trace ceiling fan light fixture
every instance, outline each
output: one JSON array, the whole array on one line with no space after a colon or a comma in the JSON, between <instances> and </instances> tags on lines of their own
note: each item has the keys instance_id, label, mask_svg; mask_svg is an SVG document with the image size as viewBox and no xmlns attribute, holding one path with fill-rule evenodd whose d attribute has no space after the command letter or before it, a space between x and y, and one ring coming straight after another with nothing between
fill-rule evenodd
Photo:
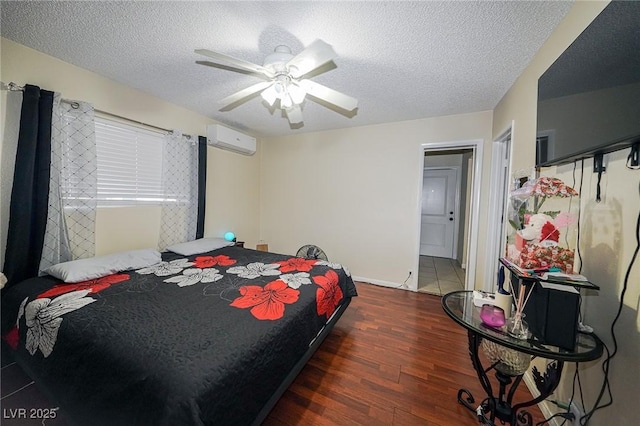
<instances>
[{"instance_id":1,"label":"ceiling fan light fixture","mask_svg":"<svg viewBox=\"0 0 640 426\"><path fill-rule=\"evenodd\" d=\"M283 110L289 120L290 124L298 124L303 122L301 105L308 95L312 101L321 101L342 110L350 112L356 111L358 104L357 99L307 79L329 70L320 68L334 59L337 55L331 46L321 40L315 40L302 51L294 56L288 46L282 45L277 46L272 53L266 57L262 66L221 53L204 49L198 49L194 52L222 62L222 64L206 61L195 61L199 64L220 67L233 71L252 74L265 80L232 94L221 101L225 106L219 111L229 111L259 93L269 106Z\"/></svg>"},{"instance_id":2,"label":"ceiling fan light fixture","mask_svg":"<svg viewBox=\"0 0 640 426\"><path fill-rule=\"evenodd\" d=\"M292 83L288 77L282 76L281 80L276 82L261 92L262 98L271 106L273 106L276 100L280 100L280 109L286 109L291 108L291 106L301 104L304 100L306 96L306 91L296 84Z\"/></svg>"},{"instance_id":3,"label":"ceiling fan light fixture","mask_svg":"<svg viewBox=\"0 0 640 426\"><path fill-rule=\"evenodd\" d=\"M280 105L281 109L287 109L292 107L294 103L293 102L291 97L288 92L287 94L286 91L282 97L281 95L280 101Z\"/></svg>"},{"instance_id":4,"label":"ceiling fan light fixture","mask_svg":"<svg viewBox=\"0 0 640 426\"><path fill-rule=\"evenodd\" d=\"M273 86L275 90L276 95L279 97L281 97L285 92L286 94L286 82L278 81Z\"/></svg>"},{"instance_id":5,"label":"ceiling fan light fixture","mask_svg":"<svg viewBox=\"0 0 640 426\"><path fill-rule=\"evenodd\" d=\"M290 108L284 110L288 119L290 123L290 124L295 125L303 122L302 110L301 109L300 105L295 105Z\"/></svg>"},{"instance_id":6,"label":"ceiling fan light fixture","mask_svg":"<svg viewBox=\"0 0 640 426\"><path fill-rule=\"evenodd\" d=\"M261 97L270 105L268 106L273 106L275 102L279 97L278 90L278 84L273 84L261 92Z\"/></svg>"},{"instance_id":7,"label":"ceiling fan light fixture","mask_svg":"<svg viewBox=\"0 0 640 426\"><path fill-rule=\"evenodd\" d=\"M289 83L288 90L289 94L293 103L296 104L301 104L304 100L306 96L306 91L301 87L294 83L290 84Z\"/></svg>"}]
</instances>

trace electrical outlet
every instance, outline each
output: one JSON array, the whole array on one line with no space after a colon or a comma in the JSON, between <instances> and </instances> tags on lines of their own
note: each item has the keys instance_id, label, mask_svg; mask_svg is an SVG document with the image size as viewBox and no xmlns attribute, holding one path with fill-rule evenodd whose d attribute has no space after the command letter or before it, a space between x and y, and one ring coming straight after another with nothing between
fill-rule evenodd
<instances>
[{"instance_id":1,"label":"electrical outlet","mask_svg":"<svg viewBox=\"0 0 640 426\"><path fill-rule=\"evenodd\" d=\"M584 414L582 410L577 404L576 402L572 402L568 411L574 415L574 420L573 418L572 423L574 426L582 424L580 422L580 421Z\"/></svg>"}]
</instances>

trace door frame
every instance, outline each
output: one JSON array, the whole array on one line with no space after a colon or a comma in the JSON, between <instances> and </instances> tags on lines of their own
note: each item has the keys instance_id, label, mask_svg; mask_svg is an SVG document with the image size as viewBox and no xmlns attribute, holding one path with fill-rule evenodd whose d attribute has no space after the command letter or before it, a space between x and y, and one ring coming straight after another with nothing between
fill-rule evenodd
<instances>
[{"instance_id":1,"label":"door frame","mask_svg":"<svg viewBox=\"0 0 640 426\"><path fill-rule=\"evenodd\" d=\"M483 282L483 291L494 293L496 287L498 264L498 258L504 256L504 244L506 239L504 219L506 215L506 200L508 196L511 169L513 122L492 142L492 154L488 216L485 274Z\"/></svg>"},{"instance_id":2,"label":"door frame","mask_svg":"<svg viewBox=\"0 0 640 426\"><path fill-rule=\"evenodd\" d=\"M472 191L469 224L469 243L467 247L467 266L465 284L465 290L474 290L475 286L478 240L478 228L480 208L480 192L482 177L483 155L483 148L484 140L480 139L470 140L427 143L421 144L416 167L419 171L418 193L416 203L414 235L419 235L421 228L421 215L422 211L421 204L424 174L424 157L426 151L438 151L468 149L473 150L473 162ZM410 285L410 290L417 291L418 287L418 282L420 238L418 236L414 250L414 267L412 271L416 271Z\"/></svg>"},{"instance_id":3,"label":"door frame","mask_svg":"<svg viewBox=\"0 0 640 426\"><path fill-rule=\"evenodd\" d=\"M455 171L456 179L456 183L454 201L454 210L456 213L454 219L454 229L452 253L455 259L457 253L460 221L460 215L461 179L461 166L429 166L423 168L423 185L421 188L421 192L424 185L424 172L428 171L443 170L451 170ZM422 227L420 225L420 236L421 238Z\"/></svg>"}]
</instances>

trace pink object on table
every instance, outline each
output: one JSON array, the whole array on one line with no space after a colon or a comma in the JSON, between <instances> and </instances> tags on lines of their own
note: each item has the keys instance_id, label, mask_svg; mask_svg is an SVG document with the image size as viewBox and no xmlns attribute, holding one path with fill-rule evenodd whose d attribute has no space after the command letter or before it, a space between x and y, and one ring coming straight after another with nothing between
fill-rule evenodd
<instances>
[{"instance_id":1,"label":"pink object on table","mask_svg":"<svg viewBox=\"0 0 640 426\"><path fill-rule=\"evenodd\" d=\"M495 328L502 327L505 323L505 318L504 311L500 308L496 306L488 304L484 304L481 309L480 313L480 317L483 323L490 326Z\"/></svg>"}]
</instances>

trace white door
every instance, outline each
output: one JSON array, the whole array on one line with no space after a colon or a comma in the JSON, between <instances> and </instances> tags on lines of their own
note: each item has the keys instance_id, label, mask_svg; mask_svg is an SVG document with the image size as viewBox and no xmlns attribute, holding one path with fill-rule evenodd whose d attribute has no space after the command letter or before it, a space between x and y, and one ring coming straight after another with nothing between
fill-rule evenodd
<instances>
[{"instance_id":1,"label":"white door","mask_svg":"<svg viewBox=\"0 0 640 426\"><path fill-rule=\"evenodd\" d=\"M457 173L455 169L440 169L436 170L425 170L423 181L420 250L420 255L434 256L448 258L454 258L454 242L457 219L455 210L457 186Z\"/></svg>"}]
</instances>

